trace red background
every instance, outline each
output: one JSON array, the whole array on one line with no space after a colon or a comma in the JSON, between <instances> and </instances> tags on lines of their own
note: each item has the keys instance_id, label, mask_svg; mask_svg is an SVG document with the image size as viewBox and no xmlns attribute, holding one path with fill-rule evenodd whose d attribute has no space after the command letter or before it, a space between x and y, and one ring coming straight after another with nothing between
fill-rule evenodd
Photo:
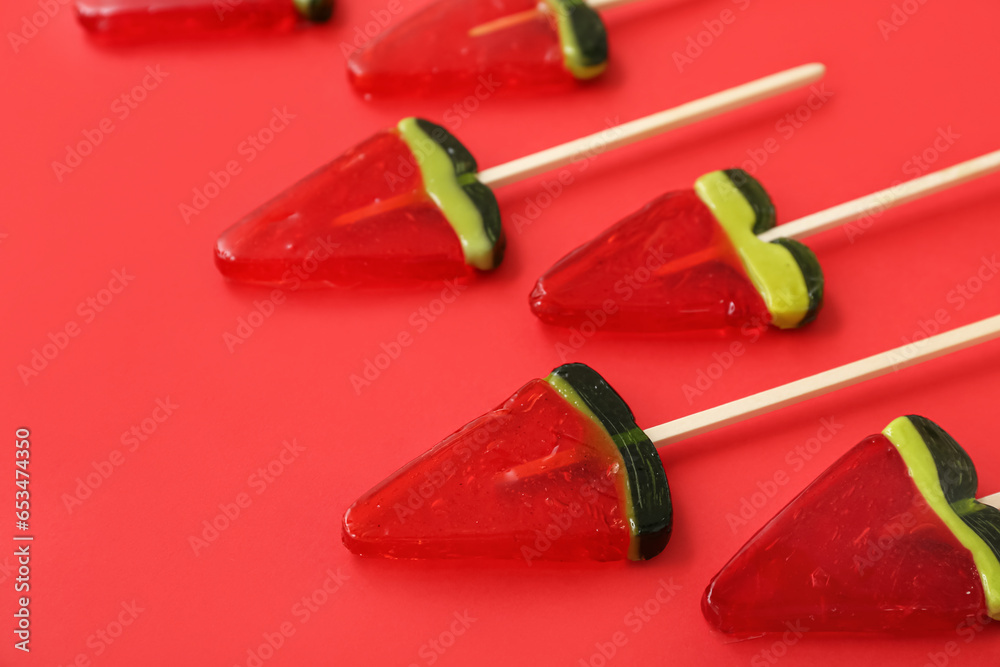
<instances>
[{"instance_id":1,"label":"red background","mask_svg":"<svg viewBox=\"0 0 1000 667\"><path fill-rule=\"evenodd\" d=\"M555 565L388 562L356 559L340 545L339 520L353 499L400 465L559 363L570 332L541 325L525 306L534 279L564 253L664 190L686 187L701 173L745 162L773 137L780 149L754 168L786 221L917 175L912 156L932 149L940 129L959 135L931 165L940 168L998 148L996 31L1000 9L974 0L907 4L915 13L885 39L878 25L895 11L891 0L805 3L788 0L646 0L607 12L613 63L601 81L566 94L536 98L490 96L452 129L486 167L594 131L804 62L824 61L831 98L790 136L776 124L809 99L805 90L599 157L529 227L513 230L504 266L462 293L425 331L417 333L408 318L437 297L438 290L369 294L323 291L293 293L231 354L223 338L269 291L224 282L210 260L215 236L244 213L361 138L407 114L441 121L458 100L364 102L347 87L341 48L385 0L352 0L337 7L333 24L289 36L107 49L88 42L66 6L15 52L5 37L2 53L3 155L0 273L3 283L2 429L8 439L20 425L32 431L32 653L25 658L5 633L0 662L68 665L81 653L95 665L239 665L286 621L295 629L266 665L601 664L596 648L622 631L627 640L608 664L771 664L773 639L733 642L709 629L698 608L707 581L753 532L846 449L902 413L920 413L945 426L978 462L982 493L1000 492L1000 461L994 413L1000 346L989 344L663 449L676 505L676 530L666 553L646 564ZM949 328L997 313L1000 280L986 281L970 299L954 296L998 250L1000 205L995 176L879 216L869 230L851 240L842 228L809 239L825 268L828 301L817 322L802 331L768 332L698 397L683 394L731 342L597 334L572 356L602 371L647 427L908 342L940 308ZM812 635L776 651L790 664L923 665L935 657L960 665L983 665L1000 651L1000 629L989 627L969 643L953 632L910 638ZM187 225L178 209L232 159L242 171ZM349 380L404 330L415 339L371 385L356 392ZM107 117L114 128L79 166L58 180L51 165ZM197 556L188 540L242 492L253 502ZM16 370L72 320L81 330L27 385ZM737 17L681 72L671 56L728 8ZM238 150L242 141L268 124L275 107L296 116L251 163ZM166 397L179 407L133 452L120 440ZM260 493L249 478L293 439L306 450ZM89 322L79 307L123 268L135 279ZM63 499L116 450L121 464L70 513ZM743 526L726 521L779 470L790 478ZM112 104L142 82L147 65L169 73L124 120ZM824 417L844 427L797 471L786 456L816 434ZM322 585L329 569L347 579L305 623L292 607ZM664 579L682 589L636 632L625 616L652 598ZM498 191L507 221L541 190L537 179ZM0 8L2 32L16 32L39 6L32 0L7 0ZM110 646L95 638L132 601L143 610ZM429 646L447 632L456 612L477 619L442 653ZM0 629L12 626L13 575L0 573ZM0 473L0 505L13 504L13 446ZM424 4L414 0L393 21Z\"/></svg>"}]
</instances>

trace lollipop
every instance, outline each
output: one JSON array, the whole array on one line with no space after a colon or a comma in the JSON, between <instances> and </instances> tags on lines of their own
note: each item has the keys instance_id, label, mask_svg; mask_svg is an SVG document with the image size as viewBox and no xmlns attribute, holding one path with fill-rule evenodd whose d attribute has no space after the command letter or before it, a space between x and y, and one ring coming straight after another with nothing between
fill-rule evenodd
<instances>
[{"instance_id":1,"label":"lollipop","mask_svg":"<svg viewBox=\"0 0 1000 667\"><path fill-rule=\"evenodd\" d=\"M556 147L480 172L471 153L445 129L426 120L408 118L361 143L268 202L221 235L216 246L216 265L225 276L250 283L283 284L301 280L304 284L341 286L406 284L462 278L495 268L501 262L505 241L497 203L491 189L574 162L597 148L608 150L802 86L823 76L824 67L814 64L789 70ZM323 261L314 272L294 272L294 268L318 254Z\"/></svg>"},{"instance_id":2,"label":"lollipop","mask_svg":"<svg viewBox=\"0 0 1000 667\"><path fill-rule=\"evenodd\" d=\"M112 41L137 41L147 39L226 33L231 34L260 30L287 30L302 22L327 22L332 14L332 0L75 0L78 21L92 34Z\"/></svg>"},{"instance_id":3,"label":"lollipop","mask_svg":"<svg viewBox=\"0 0 1000 667\"><path fill-rule=\"evenodd\" d=\"M532 380L492 411L477 418L367 492L345 512L342 538L347 548L358 555L397 558L478 558L571 561L641 560L654 557L668 544L673 515L667 477L653 443L662 445L1000 336L1000 315L985 320L643 431L637 426L627 405L599 374L583 364L564 364L543 380Z\"/></svg>"},{"instance_id":4,"label":"lollipop","mask_svg":"<svg viewBox=\"0 0 1000 667\"><path fill-rule=\"evenodd\" d=\"M608 48L605 26L594 8L611 6L627 0L541 0L436 0L354 52L348 60L348 76L355 89L366 95L426 94L471 90L487 85L489 90L547 90L563 88L600 75L607 66Z\"/></svg>"},{"instance_id":5,"label":"lollipop","mask_svg":"<svg viewBox=\"0 0 1000 667\"><path fill-rule=\"evenodd\" d=\"M579 326L595 311L605 311L604 330L640 332L762 330L768 327L795 328L814 320L823 302L823 274L813 252L795 239L913 200L1000 169L1000 150L777 227L773 204L763 187L743 170L733 169L706 174L696 181L693 190L667 192L565 256L539 278L529 298L532 311L545 323L566 327Z\"/></svg>"},{"instance_id":6,"label":"lollipop","mask_svg":"<svg viewBox=\"0 0 1000 667\"><path fill-rule=\"evenodd\" d=\"M345 515L344 542L354 553L399 558L479 557L601 561L651 558L661 551L669 539L673 516L664 468L652 443L636 425L629 407L599 374L583 364L566 364L554 370L547 378L531 380L497 408L471 422L363 496Z\"/></svg>"},{"instance_id":7,"label":"lollipop","mask_svg":"<svg viewBox=\"0 0 1000 667\"><path fill-rule=\"evenodd\" d=\"M1000 510L975 499L978 478L971 458L944 430L926 418L912 415L896 419L880 433L866 438L834 463L758 532L715 577L706 590L702 605L706 619L724 632L745 634L787 630L787 623L798 621L811 631L904 631L948 630L981 617L983 611L1000 620Z\"/></svg>"}]
</instances>

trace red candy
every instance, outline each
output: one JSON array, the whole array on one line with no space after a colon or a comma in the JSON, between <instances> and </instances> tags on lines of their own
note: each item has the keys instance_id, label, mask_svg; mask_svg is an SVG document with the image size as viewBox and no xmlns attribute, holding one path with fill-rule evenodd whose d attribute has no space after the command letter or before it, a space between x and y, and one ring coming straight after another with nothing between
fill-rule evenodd
<instances>
[{"instance_id":1,"label":"red candy","mask_svg":"<svg viewBox=\"0 0 1000 667\"><path fill-rule=\"evenodd\" d=\"M416 13L387 30L350 57L348 67L349 80L359 92L381 95L406 93L418 95L460 90L488 96L499 90L503 92L513 88L557 88L573 85L574 77L563 63L563 54L553 18L540 13L480 35L470 35L470 30L493 21L538 9L539 0L436 0Z\"/></svg>"},{"instance_id":2,"label":"red candy","mask_svg":"<svg viewBox=\"0 0 1000 667\"><path fill-rule=\"evenodd\" d=\"M750 540L709 585L702 607L706 618L724 632L747 634L787 631L791 627L816 631L946 631L982 612L986 606L981 578L971 555L925 501L895 447L883 434L867 438L829 468Z\"/></svg>"},{"instance_id":3,"label":"red candy","mask_svg":"<svg viewBox=\"0 0 1000 667\"><path fill-rule=\"evenodd\" d=\"M292 0L75 0L79 22L90 32L109 39L127 41L194 35L206 33L239 33L256 30L286 30L303 18Z\"/></svg>"},{"instance_id":4,"label":"red candy","mask_svg":"<svg viewBox=\"0 0 1000 667\"><path fill-rule=\"evenodd\" d=\"M545 380L532 380L496 409L471 422L364 495L346 512L342 536L348 549L360 555L399 558L478 558L574 561L578 560L622 560L628 557L630 533L623 501L622 461L609 437L596 422L575 410Z\"/></svg>"},{"instance_id":5,"label":"red candy","mask_svg":"<svg viewBox=\"0 0 1000 667\"><path fill-rule=\"evenodd\" d=\"M428 196L412 152L396 130L384 131L359 144L254 211L221 235L216 246L216 265L223 274L235 280L258 283L350 286L361 285L391 285L463 277L474 271L466 264L458 237L439 208Z\"/></svg>"},{"instance_id":6,"label":"red candy","mask_svg":"<svg viewBox=\"0 0 1000 667\"><path fill-rule=\"evenodd\" d=\"M594 320L594 314L607 318L601 329L642 332L663 331L724 331L744 327L744 331L764 329L772 318L720 224L693 190L665 193L564 257L538 280L529 300L533 312L546 323L568 327Z\"/></svg>"}]
</instances>

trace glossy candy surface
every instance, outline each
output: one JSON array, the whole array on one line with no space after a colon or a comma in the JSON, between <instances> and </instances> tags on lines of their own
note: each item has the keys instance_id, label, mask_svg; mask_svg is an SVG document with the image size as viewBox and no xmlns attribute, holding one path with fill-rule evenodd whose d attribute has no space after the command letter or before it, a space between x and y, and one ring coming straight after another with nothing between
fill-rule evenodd
<instances>
[{"instance_id":1,"label":"glossy candy surface","mask_svg":"<svg viewBox=\"0 0 1000 667\"><path fill-rule=\"evenodd\" d=\"M800 243L782 239L770 245L757 240L755 234L774 226L774 208L762 187L742 170L728 170L703 176L692 190L670 192L655 199L561 259L538 280L528 300L533 311L543 322L566 327L578 326L589 320L603 330L643 332L699 331L723 332L741 329L745 333L766 328L770 323L785 328L804 325L814 317L822 301L822 275L812 253Z\"/></svg>"},{"instance_id":2,"label":"glossy candy surface","mask_svg":"<svg viewBox=\"0 0 1000 667\"><path fill-rule=\"evenodd\" d=\"M983 574L995 579L1000 541L1000 511L974 502L976 472L964 451L939 427L924 418L913 416L896 419L883 433L866 438L822 474L754 536L710 583L702 603L707 620L724 632L746 634L787 631L791 627L816 631L901 631L950 630L987 609Z\"/></svg>"},{"instance_id":3,"label":"glossy candy surface","mask_svg":"<svg viewBox=\"0 0 1000 667\"><path fill-rule=\"evenodd\" d=\"M446 92L463 91L485 96L521 89L543 90L568 87L578 78L589 78L603 71L607 57L607 44L603 25L595 12L578 0L553 0L548 3L535 0L436 0L388 29L349 57L348 74L352 85L361 93L379 95L424 95Z\"/></svg>"},{"instance_id":4,"label":"glossy candy surface","mask_svg":"<svg viewBox=\"0 0 1000 667\"><path fill-rule=\"evenodd\" d=\"M205 0L76 0L77 15L81 24L93 34L113 41L140 41L150 39L224 33L231 34L261 30L286 30L303 20L321 22L329 20L333 0Z\"/></svg>"},{"instance_id":5,"label":"glossy candy surface","mask_svg":"<svg viewBox=\"0 0 1000 667\"><path fill-rule=\"evenodd\" d=\"M757 322L756 328L764 327L771 320L766 307L747 276L732 245L708 210L692 190L666 193L616 224L557 263L537 283L531 296L531 309L544 322L564 326L577 326L586 319L587 312L610 311L605 329L643 331L676 330L721 330L748 322ZM682 260L687 257L705 258L688 264ZM604 310L604 302L614 304Z\"/></svg>"},{"instance_id":6,"label":"glossy candy surface","mask_svg":"<svg viewBox=\"0 0 1000 667\"><path fill-rule=\"evenodd\" d=\"M399 127L377 133L275 197L222 234L216 245L216 265L225 276L239 281L279 285L380 286L410 284L471 276L476 268L489 270L501 260L504 241L496 202L491 192L475 180L475 161L462 145L439 126L417 119L404 119Z\"/></svg>"},{"instance_id":7,"label":"glossy candy surface","mask_svg":"<svg viewBox=\"0 0 1000 667\"><path fill-rule=\"evenodd\" d=\"M397 558L477 558L569 561L638 559L655 557L668 541L673 519L665 474L655 449L634 423L629 409L597 373L580 363L559 367L546 380L532 380L498 407L468 424L362 496L344 515L343 543L357 555Z\"/></svg>"}]
</instances>

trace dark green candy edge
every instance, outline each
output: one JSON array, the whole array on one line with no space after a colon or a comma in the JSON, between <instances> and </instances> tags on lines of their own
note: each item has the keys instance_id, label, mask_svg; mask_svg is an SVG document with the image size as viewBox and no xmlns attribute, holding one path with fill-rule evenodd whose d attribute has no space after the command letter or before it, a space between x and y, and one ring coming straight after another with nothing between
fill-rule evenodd
<instances>
[{"instance_id":1,"label":"dark green candy edge","mask_svg":"<svg viewBox=\"0 0 1000 667\"><path fill-rule=\"evenodd\" d=\"M323 23L327 22L331 19L333 10L333 0L308 0L305 8L303 14L307 20L317 23Z\"/></svg>"},{"instance_id":2,"label":"dark green candy edge","mask_svg":"<svg viewBox=\"0 0 1000 667\"><path fill-rule=\"evenodd\" d=\"M814 253L807 246L793 239L780 238L771 242L783 246L788 250L797 264L805 282L809 303L808 309L800 322L795 326L800 327L815 320L822 306L824 297L824 276L820 265Z\"/></svg>"},{"instance_id":3,"label":"dark green candy edge","mask_svg":"<svg viewBox=\"0 0 1000 667\"><path fill-rule=\"evenodd\" d=\"M754 211L755 217L755 222L752 232L757 235L774 227L776 223L776 212L772 201L762 184L744 170L737 168L723 170L723 172L741 193Z\"/></svg>"},{"instance_id":4,"label":"dark green candy edge","mask_svg":"<svg viewBox=\"0 0 1000 667\"><path fill-rule=\"evenodd\" d=\"M603 64L608 60L608 43L606 29L598 13L581 0L554 0L560 11L565 12L569 19L579 47L582 61L585 66L591 67Z\"/></svg>"},{"instance_id":5,"label":"dark green candy edge","mask_svg":"<svg viewBox=\"0 0 1000 667\"><path fill-rule=\"evenodd\" d=\"M498 203L491 189L477 180L476 176L478 168L475 158L463 144L447 130L438 124L416 117L415 121L422 131L443 149L451 159L458 182L480 214L487 237L493 245L493 264L494 268L502 262L506 245L506 237L503 230L500 212Z\"/></svg>"},{"instance_id":6,"label":"dark green candy edge","mask_svg":"<svg viewBox=\"0 0 1000 667\"><path fill-rule=\"evenodd\" d=\"M974 464L966 452L951 436L935 423L928 419L917 415L907 415L926 446L934 461L941 487L945 498L957 515L989 548L1000 563L1000 509L974 501L978 488L978 478Z\"/></svg>"},{"instance_id":7,"label":"dark green candy edge","mask_svg":"<svg viewBox=\"0 0 1000 667\"><path fill-rule=\"evenodd\" d=\"M569 363L556 368L553 373L569 383L603 425L617 446L624 461L632 497L633 518L638 531L637 553L642 560L653 558L663 550L669 541L672 531L673 513L669 487L664 467L652 442L637 425L627 404L599 373L583 363Z\"/></svg>"}]
</instances>

